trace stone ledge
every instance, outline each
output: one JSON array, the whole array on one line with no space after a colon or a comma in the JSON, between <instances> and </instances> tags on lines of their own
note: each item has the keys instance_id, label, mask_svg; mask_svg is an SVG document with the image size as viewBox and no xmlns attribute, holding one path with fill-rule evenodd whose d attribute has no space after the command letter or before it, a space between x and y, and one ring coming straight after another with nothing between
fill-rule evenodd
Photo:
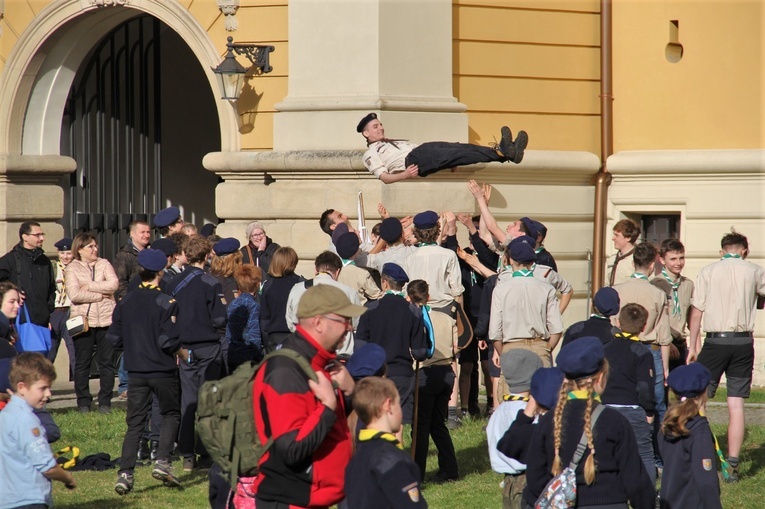
<instances>
[{"instance_id":1,"label":"stone ledge","mask_svg":"<svg viewBox=\"0 0 765 509\"><path fill-rule=\"evenodd\" d=\"M675 150L653 151L623 151L609 157L607 163L609 172L615 175L628 175L632 176L674 174L687 175L691 174L722 175L738 174L755 175L765 175L765 149L744 149L732 150Z\"/></svg>"},{"instance_id":2,"label":"stone ledge","mask_svg":"<svg viewBox=\"0 0 765 509\"><path fill-rule=\"evenodd\" d=\"M299 179L312 178L316 179L343 178L349 179L362 178L375 179L367 173L362 160L364 150L337 150L307 151L261 151L219 152L208 153L202 161L206 169L221 174L228 179L256 175L261 176L266 173L284 178L289 177ZM521 165L495 163L479 164L461 168L457 174L442 172L436 175L452 179L457 175L461 176L460 180L474 178L500 183L504 182L529 184L536 183L549 183L553 184L576 183L585 184L600 167L599 158L590 152L528 150ZM428 177L430 181L441 180ZM476 171L481 171L481 176L476 175Z\"/></svg>"},{"instance_id":3,"label":"stone ledge","mask_svg":"<svg viewBox=\"0 0 765 509\"><path fill-rule=\"evenodd\" d=\"M0 174L12 175L51 175L56 176L71 173L75 171L77 167L76 161L70 157L57 155L32 155L0 154Z\"/></svg>"}]
</instances>

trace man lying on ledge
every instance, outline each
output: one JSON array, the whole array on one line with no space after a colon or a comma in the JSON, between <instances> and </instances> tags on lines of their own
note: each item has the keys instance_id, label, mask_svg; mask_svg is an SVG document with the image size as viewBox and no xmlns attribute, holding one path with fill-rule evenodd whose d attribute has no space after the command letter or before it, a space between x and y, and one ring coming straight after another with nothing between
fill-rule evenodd
<instances>
[{"instance_id":1,"label":"man lying on ledge","mask_svg":"<svg viewBox=\"0 0 765 509\"><path fill-rule=\"evenodd\" d=\"M423 177L441 170L479 163L494 162L512 162L517 164L522 161L529 137L525 131L520 131L514 142L510 129L506 126L501 127L501 141L492 148L470 144L443 142L430 142L419 145L412 144L404 140L386 138L383 126L375 113L369 113L357 124L357 131L366 137L368 148L364 155L364 164L368 171L387 184L417 176Z\"/></svg>"}]
</instances>

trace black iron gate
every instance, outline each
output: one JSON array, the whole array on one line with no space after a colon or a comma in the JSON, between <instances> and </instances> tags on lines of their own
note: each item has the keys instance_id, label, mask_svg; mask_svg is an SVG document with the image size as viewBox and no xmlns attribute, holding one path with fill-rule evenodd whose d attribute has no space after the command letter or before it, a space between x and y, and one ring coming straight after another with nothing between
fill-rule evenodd
<instances>
[{"instance_id":1,"label":"black iron gate","mask_svg":"<svg viewBox=\"0 0 765 509\"><path fill-rule=\"evenodd\" d=\"M118 249L127 241L127 225L134 219L149 220L160 207L161 179L160 21L150 16L138 16L118 26L95 47L78 72L72 86L63 119L61 153L77 160L77 171L70 175L66 190L64 226L67 233L72 235L89 230L97 234L100 246L100 256L112 260Z\"/></svg>"}]
</instances>

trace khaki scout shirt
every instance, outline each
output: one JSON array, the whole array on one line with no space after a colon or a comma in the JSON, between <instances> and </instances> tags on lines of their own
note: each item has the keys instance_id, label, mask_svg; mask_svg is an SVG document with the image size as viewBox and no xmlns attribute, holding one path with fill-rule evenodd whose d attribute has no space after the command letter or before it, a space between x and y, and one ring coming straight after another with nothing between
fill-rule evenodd
<instances>
[{"instance_id":1,"label":"khaki scout shirt","mask_svg":"<svg viewBox=\"0 0 765 509\"><path fill-rule=\"evenodd\" d=\"M621 256L618 252L608 258L607 269L608 278L607 283L610 287L611 286L628 281L635 270L633 261L634 246L632 251L625 257L619 259L618 263L616 262L617 256ZM615 274L613 274L615 264Z\"/></svg>"},{"instance_id":2,"label":"khaki scout shirt","mask_svg":"<svg viewBox=\"0 0 765 509\"><path fill-rule=\"evenodd\" d=\"M702 327L705 332L750 332L754 330L757 295L765 295L765 269L748 261L738 258L728 258L711 264L703 268L698 275L691 304L704 313Z\"/></svg>"},{"instance_id":3,"label":"khaki scout shirt","mask_svg":"<svg viewBox=\"0 0 765 509\"><path fill-rule=\"evenodd\" d=\"M407 262L409 257L417 248L414 246L408 246L400 243L393 246L389 246L386 250L376 254L368 254L368 266L372 267L381 272L384 264L387 263L394 263L400 266L408 275Z\"/></svg>"},{"instance_id":4,"label":"khaki scout shirt","mask_svg":"<svg viewBox=\"0 0 765 509\"><path fill-rule=\"evenodd\" d=\"M562 294L570 293L572 290L570 283L557 272L549 266L539 264L535 264L533 268L535 278L548 283L553 286L556 290Z\"/></svg>"},{"instance_id":5,"label":"khaki scout shirt","mask_svg":"<svg viewBox=\"0 0 765 509\"><path fill-rule=\"evenodd\" d=\"M410 280L422 279L428 283L430 299L428 303L431 307L438 308L447 306L465 291L461 281L461 271L456 253L448 249L434 245L425 245L417 248L408 258L406 270Z\"/></svg>"},{"instance_id":6,"label":"khaki scout shirt","mask_svg":"<svg viewBox=\"0 0 765 509\"><path fill-rule=\"evenodd\" d=\"M675 312L675 308L672 288L669 282L665 279L663 275L659 275L652 279L651 283L667 293L667 303L669 316L670 330L673 339L680 340L685 340L687 333L687 327L688 315L694 288L693 281L682 275L677 279L672 280L679 285L677 290L680 310L679 314Z\"/></svg>"},{"instance_id":7,"label":"khaki scout shirt","mask_svg":"<svg viewBox=\"0 0 765 509\"><path fill-rule=\"evenodd\" d=\"M379 299L382 295L382 291L376 284L368 271L353 264L347 264L342 269L338 277L337 281L354 289L358 294L361 305L365 305L368 300L374 300Z\"/></svg>"},{"instance_id":8,"label":"khaki scout shirt","mask_svg":"<svg viewBox=\"0 0 765 509\"><path fill-rule=\"evenodd\" d=\"M488 336L491 341L499 341L508 342L512 340L538 338L548 339L551 334L561 333L563 329L562 321L555 289L549 284L534 277L512 277L512 271L504 271L499 277L492 296L490 320Z\"/></svg>"},{"instance_id":9,"label":"khaki scout shirt","mask_svg":"<svg viewBox=\"0 0 765 509\"><path fill-rule=\"evenodd\" d=\"M407 156L417 145L401 140L393 141L380 141L370 144L363 157L364 164L368 171L374 175L379 179L382 173L388 173L393 174L405 171L405 161Z\"/></svg>"},{"instance_id":10,"label":"khaki scout shirt","mask_svg":"<svg viewBox=\"0 0 765 509\"><path fill-rule=\"evenodd\" d=\"M641 341L652 342L661 345L669 345L672 341L669 323L669 315L667 303L667 294L652 284L646 279L632 278L625 282L618 284L613 287L619 294L621 308L628 303L636 303L644 307L648 312L648 318L644 332L639 335ZM616 315L610 320L616 325Z\"/></svg>"}]
</instances>

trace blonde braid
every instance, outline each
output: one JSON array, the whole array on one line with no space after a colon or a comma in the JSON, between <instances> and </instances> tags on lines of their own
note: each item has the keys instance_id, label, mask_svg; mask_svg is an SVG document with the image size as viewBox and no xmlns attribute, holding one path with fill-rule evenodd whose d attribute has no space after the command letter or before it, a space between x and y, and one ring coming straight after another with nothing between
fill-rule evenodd
<instances>
[{"instance_id":1,"label":"blonde braid","mask_svg":"<svg viewBox=\"0 0 765 509\"><path fill-rule=\"evenodd\" d=\"M560 455L560 448L562 440L562 421L563 411L567 401L567 396L570 389L571 382L565 379L564 380L560 389L557 403L555 408L553 422L554 448L554 459L551 472L554 477L560 474L562 470L562 461Z\"/></svg>"},{"instance_id":2,"label":"blonde braid","mask_svg":"<svg viewBox=\"0 0 765 509\"><path fill-rule=\"evenodd\" d=\"M590 453L585 462L584 471L585 480L588 486L594 482L596 474L596 467L594 458L595 452L593 440L593 431L591 425L591 417L594 400L593 383L592 378L588 378L585 382L585 387L588 392L588 395L586 407L584 415L584 429L587 439L587 445L590 451Z\"/></svg>"}]
</instances>

